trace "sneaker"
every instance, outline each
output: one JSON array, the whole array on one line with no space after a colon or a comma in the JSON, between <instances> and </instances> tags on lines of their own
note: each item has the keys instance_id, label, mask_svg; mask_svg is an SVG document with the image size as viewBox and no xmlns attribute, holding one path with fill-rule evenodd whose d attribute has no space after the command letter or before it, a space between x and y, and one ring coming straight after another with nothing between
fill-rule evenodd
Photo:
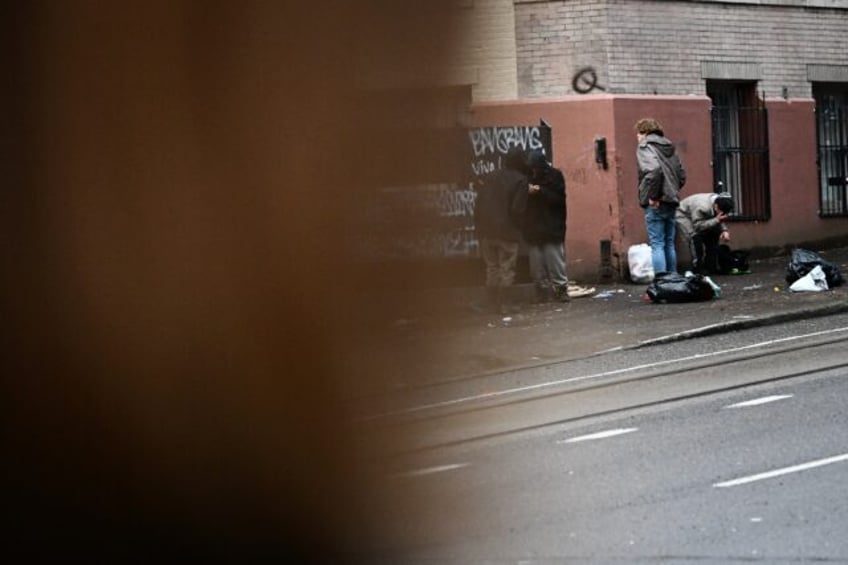
<instances>
[{"instance_id":1,"label":"sneaker","mask_svg":"<svg viewBox=\"0 0 848 565\"><path fill-rule=\"evenodd\" d=\"M570 302L570 298L567 285L563 285L555 288L554 291L554 297L556 301L564 303Z\"/></svg>"}]
</instances>

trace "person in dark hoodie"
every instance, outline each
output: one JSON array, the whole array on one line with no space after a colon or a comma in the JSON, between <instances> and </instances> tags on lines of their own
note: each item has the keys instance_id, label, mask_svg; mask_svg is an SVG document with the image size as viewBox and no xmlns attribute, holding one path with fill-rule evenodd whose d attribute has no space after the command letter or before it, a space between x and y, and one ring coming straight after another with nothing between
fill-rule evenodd
<instances>
[{"instance_id":1,"label":"person in dark hoodie","mask_svg":"<svg viewBox=\"0 0 848 565\"><path fill-rule=\"evenodd\" d=\"M520 224L528 196L528 178L525 152L519 147L511 147L505 157L503 167L481 178L477 185L477 194L475 204L475 228L486 270L486 299L489 309L504 314L515 309L515 305L508 300L506 289L514 283L521 234Z\"/></svg>"},{"instance_id":2,"label":"person in dark hoodie","mask_svg":"<svg viewBox=\"0 0 848 565\"><path fill-rule=\"evenodd\" d=\"M647 234L652 254L653 273L676 272L677 264L675 245L676 228L675 213L679 203L679 192L686 183L686 175L685 170L676 152L674 144L665 136L661 124L653 118L644 118L637 121L635 125L638 143L637 152L639 205L644 209Z\"/></svg>"},{"instance_id":3,"label":"person in dark hoodie","mask_svg":"<svg viewBox=\"0 0 848 565\"><path fill-rule=\"evenodd\" d=\"M562 302L569 302L569 298L564 245L566 229L566 186L563 173L558 169L553 167L541 150L534 150L529 153L530 183L522 233L528 248L528 256L531 276L535 286L537 301L542 302L552 299Z\"/></svg>"}]
</instances>

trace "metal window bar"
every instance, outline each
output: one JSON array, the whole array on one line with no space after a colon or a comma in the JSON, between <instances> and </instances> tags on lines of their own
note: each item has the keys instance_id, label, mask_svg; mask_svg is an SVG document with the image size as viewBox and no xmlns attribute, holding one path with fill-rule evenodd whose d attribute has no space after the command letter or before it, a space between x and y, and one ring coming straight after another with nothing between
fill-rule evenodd
<instances>
[{"instance_id":1,"label":"metal window bar","mask_svg":"<svg viewBox=\"0 0 848 565\"><path fill-rule=\"evenodd\" d=\"M712 115L713 139L713 165L715 188L716 192L728 192L734 197L735 209L732 218L736 220L768 220L770 216L768 131L767 126L767 111L762 99L749 94L750 89L742 87L713 89L711 96L713 100Z\"/></svg>"},{"instance_id":2,"label":"metal window bar","mask_svg":"<svg viewBox=\"0 0 848 565\"><path fill-rule=\"evenodd\" d=\"M819 171L820 199L820 216L829 217L848 216L848 93L844 87L817 86L813 89L816 105L817 139L817 163Z\"/></svg>"}]
</instances>

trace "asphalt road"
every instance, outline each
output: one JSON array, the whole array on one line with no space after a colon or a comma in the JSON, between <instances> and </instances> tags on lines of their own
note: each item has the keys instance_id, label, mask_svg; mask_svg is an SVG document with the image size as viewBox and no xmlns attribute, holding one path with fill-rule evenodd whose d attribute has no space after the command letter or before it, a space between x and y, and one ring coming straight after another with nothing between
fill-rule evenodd
<instances>
[{"instance_id":1,"label":"asphalt road","mask_svg":"<svg viewBox=\"0 0 848 565\"><path fill-rule=\"evenodd\" d=\"M409 451L383 463L389 503L375 509L385 513L392 528L385 537L392 562L427 563L742 563L848 562L848 417L844 409L848 397L847 317L832 317L599 356L522 375L503 374L497 388L475 393L475 382L457 382L454 387L423 391L394 412L365 420L365 430L405 429L404 437L417 438Z\"/></svg>"}]
</instances>

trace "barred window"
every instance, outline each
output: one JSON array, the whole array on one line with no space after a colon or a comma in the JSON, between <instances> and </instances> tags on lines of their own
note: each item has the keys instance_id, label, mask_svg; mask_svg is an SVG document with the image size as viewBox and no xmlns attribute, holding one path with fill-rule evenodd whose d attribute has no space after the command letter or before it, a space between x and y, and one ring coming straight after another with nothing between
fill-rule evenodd
<instances>
[{"instance_id":1,"label":"barred window","mask_svg":"<svg viewBox=\"0 0 848 565\"><path fill-rule=\"evenodd\" d=\"M820 197L820 217L848 216L848 197L845 192L848 185L848 83L813 83L813 93L816 105L817 133L817 160L819 175Z\"/></svg>"},{"instance_id":2,"label":"barred window","mask_svg":"<svg viewBox=\"0 0 848 565\"><path fill-rule=\"evenodd\" d=\"M729 192L733 197L736 206L732 218L738 220L768 220L770 216L769 159L767 112L763 98L757 97L755 81L744 81L707 80L707 93L712 102L712 127L714 190L718 192Z\"/></svg>"}]
</instances>

